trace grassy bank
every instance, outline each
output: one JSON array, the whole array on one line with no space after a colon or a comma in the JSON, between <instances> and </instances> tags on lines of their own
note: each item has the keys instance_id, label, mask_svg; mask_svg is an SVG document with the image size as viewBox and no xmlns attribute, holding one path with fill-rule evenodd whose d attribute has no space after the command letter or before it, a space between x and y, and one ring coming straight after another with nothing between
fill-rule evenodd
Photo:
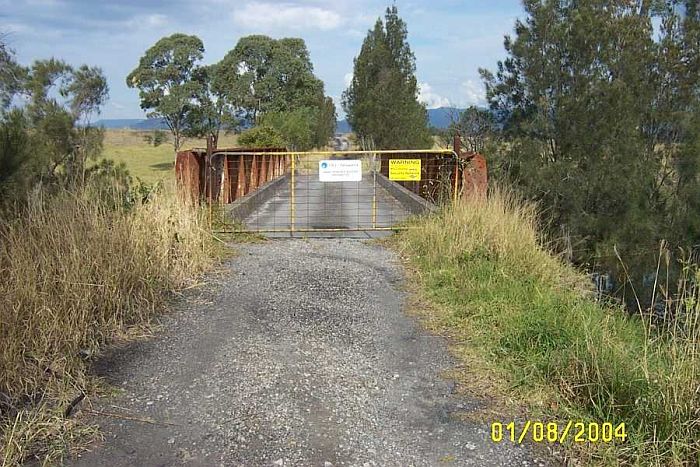
<instances>
[{"instance_id":1,"label":"grassy bank","mask_svg":"<svg viewBox=\"0 0 700 467\"><path fill-rule=\"evenodd\" d=\"M564 421L572 419L626 424L627 441L614 443L583 443L574 450L587 462L603 463L623 461L635 464L666 465L697 465L700 460L700 314L697 289L686 291L686 320L672 332L660 333L642 318L629 316L622 309L598 304L591 299L586 277L548 252L539 239L536 209L497 189L489 199L468 201L416 222L412 227L392 240L415 269L421 297L429 301L427 317L435 328L453 337L455 355L471 367L490 372L492 385L502 387L513 399L525 401L533 418Z\"/></svg>"},{"instance_id":2,"label":"grassy bank","mask_svg":"<svg viewBox=\"0 0 700 467\"><path fill-rule=\"evenodd\" d=\"M45 200L35 199L20 217L0 223L0 404L0 458L2 465L12 465L30 454L38 452L52 460L61 455L69 438L78 434L62 417L71 400L92 385L86 373L87 363L107 341L133 326L147 323L162 307L169 293L185 286L212 262L212 246L210 238L202 228L197 211L180 203L173 195L158 194L149 202L129 209L113 208L87 193L63 193Z\"/></svg>"},{"instance_id":3,"label":"grassy bank","mask_svg":"<svg viewBox=\"0 0 700 467\"><path fill-rule=\"evenodd\" d=\"M103 158L125 163L130 174L134 179L138 178L147 183L155 183L159 181L168 181L174 178L175 153L171 142L167 141L157 146L147 143L144 138L153 135L153 131L124 130L110 129L105 131ZM219 147L231 147L236 145L237 135L220 135ZM189 149L195 147L206 147L206 141L202 139L186 139L182 149Z\"/></svg>"}]
</instances>

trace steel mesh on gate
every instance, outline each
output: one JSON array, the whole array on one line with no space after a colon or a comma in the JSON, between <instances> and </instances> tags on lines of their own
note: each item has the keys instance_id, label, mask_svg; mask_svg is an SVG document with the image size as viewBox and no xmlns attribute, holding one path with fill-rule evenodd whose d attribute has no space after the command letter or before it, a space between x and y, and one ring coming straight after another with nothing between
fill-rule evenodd
<instances>
[{"instance_id":1,"label":"steel mesh on gate","mask_svg":"<svg viewBox=\"0 0 700 467\"><path fill-rule=\"evenodd\" d=\"M457 193L461 161L452 150L309 152L263 152L238 150L224 161L222 172L224 192L218 199L222 202L233 201L223 205L223 217L233 222L225 227L227 231L248 233L285 234L325 232L396 230L413 213L397 195L396 186L401 186L401 194L409 192L433 203L454 197ZM401 176L414 177L409 180Z\"/></svg>"}]
</instances>

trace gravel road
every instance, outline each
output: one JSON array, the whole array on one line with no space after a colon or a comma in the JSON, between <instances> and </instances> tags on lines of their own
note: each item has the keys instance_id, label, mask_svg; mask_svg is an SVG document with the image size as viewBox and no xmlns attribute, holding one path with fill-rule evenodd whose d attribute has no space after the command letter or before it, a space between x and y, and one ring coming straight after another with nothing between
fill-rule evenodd
<instances>
[{"instance_id":1,"label":"gravel road","mask_svg":"<svg viewBox=\"0 0 700 467\"><path fill-rule=\"evenodd\" d=\"M490 442L488 425L461 421L455 415L475 409L479 403L454 394L454 384L439 375L453 364L442 338L429 335L402 310L404 299L402 269L395 254L378 245L346 239L317 239L309 240L279 240L235 246L240 254L227 262L224 274L214 276L206 290L177 302L156 337L116 351L99 362L97 370L122 391L100 401L92 409L137 419L156 420L157 424L106 416L95 416L106 439L69 463L82 466L249 465L253 466L430 465L538 465L526 448Z\"/></svg>"}]
</instances>

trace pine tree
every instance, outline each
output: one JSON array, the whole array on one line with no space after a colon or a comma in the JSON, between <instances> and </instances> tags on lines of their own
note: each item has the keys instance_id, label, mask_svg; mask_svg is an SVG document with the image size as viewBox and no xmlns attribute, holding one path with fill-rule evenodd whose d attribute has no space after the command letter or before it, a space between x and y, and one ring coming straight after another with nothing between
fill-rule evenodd
<instances>
[{"instance_id":1,"label":"pine tree","mask_svg":"<svg viewBox=\"0 0 700 467\"><path fill-rule=\"evenodd\" d=\"M417 81L415 75L415 58L407 41L407 24L400 18L396 6L387 8L384 22L379 18L373 29L369 31L363 43L360 53L354 62L354 75L350 86L343 94L343 106L347 114L348 121L359 137L373 141L375 147L381 149L428 148L432 146L432 139L428 130L426 107L417 101Z\"/></svg>"}]
</instances>

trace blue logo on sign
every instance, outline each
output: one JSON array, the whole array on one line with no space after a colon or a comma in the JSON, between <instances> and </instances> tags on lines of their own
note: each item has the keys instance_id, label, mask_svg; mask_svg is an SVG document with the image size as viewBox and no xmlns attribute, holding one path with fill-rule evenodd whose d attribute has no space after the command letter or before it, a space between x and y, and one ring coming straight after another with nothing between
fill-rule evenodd
<instances>
[{"instance_id":1,"label":"blue logo on sign","mask_svg":"<svg viewBox=\"0 0 700 467\"><path fill-rule=\"evenodd\" d=\"M321 164L321 168L324 169L325 169L329 166L328 165L326 162L322 162Z\"/></svg>"}]
</instances>

